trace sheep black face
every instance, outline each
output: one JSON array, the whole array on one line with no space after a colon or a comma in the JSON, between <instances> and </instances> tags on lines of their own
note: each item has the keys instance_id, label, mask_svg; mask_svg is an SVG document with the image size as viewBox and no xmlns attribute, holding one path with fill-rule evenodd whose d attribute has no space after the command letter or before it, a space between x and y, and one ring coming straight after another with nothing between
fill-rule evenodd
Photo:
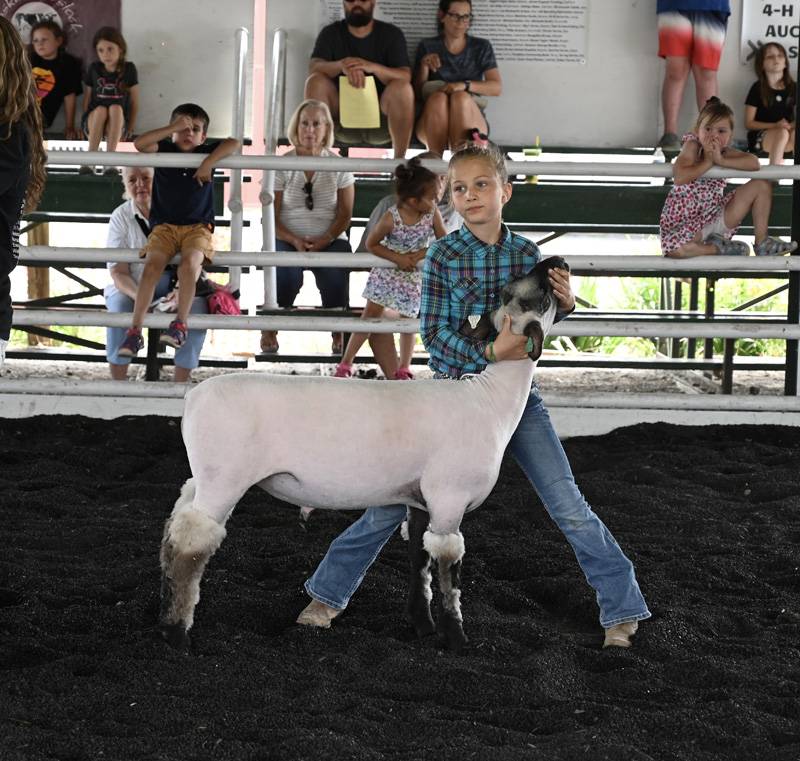
<instances>
[{"instance_id":1,"label":"sheep black face","mask_svg":"<svg viewBox=\"0 0 800 761\"><path fill-rule=\"evenodd\" d=\"M554 268L569 270L569 266L562 257L549 257L541 261L525 275L510 280L503 288L501 294L502 306L490 315L484 315L473 329L466 320L460 330L464 335L482 339L488 337L492 324L498 332L502 327L505 314L511 317L511 329L513 333L528 336L532 341L532 349L529 353L530 358L535 361L541 356L545 337L552 326L556 315L557 305L548 277L549 271Z\"/></svg>"}]
</instances>

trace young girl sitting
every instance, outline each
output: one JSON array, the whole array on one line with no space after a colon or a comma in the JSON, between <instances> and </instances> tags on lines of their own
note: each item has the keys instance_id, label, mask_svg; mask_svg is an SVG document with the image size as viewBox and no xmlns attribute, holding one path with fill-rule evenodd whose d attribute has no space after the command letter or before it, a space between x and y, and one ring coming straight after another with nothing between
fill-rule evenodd
<instances>
[{"instance_id":1,"label":"young girl sitting","mask_svg":"<svg viewBox=\"0 0 800 761\"><path fill-rule=\"evenodd\" d=\"M134 132L138 106L138 77L136 67L132 62L126 61L127 45L119 31L111 27L102 27L95 35L93 43L98 59L89 66L84 79L84 112L82 120L82 129L88 136L90 152L98 150L101 141L105 135L108 152L114 152L123 135L131 136ZM93 174L92 167L81 167L81 174ZM112 175L118 173L114 167L106 167L105 174Z\"/></svg>"},{"instance_id":2,"label":"young girl sitting","mask_svg":"<svg viewBox=\"0 0 800 761\"><path fill-rule=\"evenodd\" d=\"M716 97L711 97L700 112L694 131L684 136L682 149L674 164L674 185L667 198L660 219L661 246L665 256L677 258L716 254L729 255L747 255L750 249L744 242L730 240L749 211L752 215L755 235L755 255L778 255L792 252L798 244L767 236L772 197L771 184L765 180L751 180L730 193L724 194L726 180L709 178L702 176L714 166L755 172L761 166L754 155L741 152L730 146L734 126L733 111Z\"/></svg>"},{"instance_id":3,"label":"young girl sitting","mask_svg":"<svg viewBox=\"0 0 800 761\"><path fill-rule=\"evenodd\" d=\"M794 151L794 116L796 100L796 85L790 73L786 49L778 43L768 43L759 48L755 55L754 68L758 79L751 88L745 100L745 126L748 130L748 150L754 153L767 152L770 164L783 164L784 153Z\"/></svg>"},{"instance_id":4,"label":"young girl sitting","mask_svg":"<svg viewBox=\"0 0 800 761\"><path fill-rule=\"evenodd\" d=\"M79 139L79 133L75 128L76 96L82 92L81 79L81 65L79 60L64 50L65 38L64 33L58 23L51 19L37 21L31 28L29 55L38 100L41 107L44 128L50 128L63 103L64 107L64 137L68 140Z\"/></svg>"},{"instance_id":5,"label":"young girl sitting","mask_svg":"<svg viewBox=\"0 0 800 761\"><path fill-rule=\"evenodd\" d=\"M415 158L395 168L395 180L397 203L389 208L367 236L367 247L370 252L395 263L397 268L375 268L371 270L363 296L368 300L361 319L380 318L386 307L405 317L416 317L419 311L421 288L421 274L416 268L417 263L423 260L431 243L446 234L440 213L437 208L438 180L436 174L421 166L420 161ZM398 360L393 341L387 346L382 344L375 357L387 379L408 380L413 378L410 367L414 344L415 334L402 333L400 337L400 356ZM359 349L368 337L369 333L353 333L350 338L343 356L334 373L335 377L351 377L353 369L352 363Z\"/></svg>"}]
</instances>

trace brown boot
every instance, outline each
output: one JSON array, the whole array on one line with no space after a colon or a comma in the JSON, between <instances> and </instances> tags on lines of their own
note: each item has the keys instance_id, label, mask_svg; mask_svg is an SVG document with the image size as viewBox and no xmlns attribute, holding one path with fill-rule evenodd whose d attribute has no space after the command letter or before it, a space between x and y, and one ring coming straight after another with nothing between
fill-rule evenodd
<instances>
[{"instance_id":1,"label":"brown boot","mask_svg":"<svg viewBox=\"0 0 800 761\"><path fill-rule=\"evenodd\" d=\"M309 604L299 615L296 621L298 624L318 627L323 628L330 628L331 621L343 611L331 607L321 602L314 599Z\"/></svg>"},{"instance_id":2,"label":"brown boot","mask_svg":"<svg viewBox=\"0 0 800 761\"><path fill-rule=\"evenodd\" d=\"M630 638L637 632L638 624L636 621L621 623L605 629L605 638L603 648L612 647L618 647L627 648L632 645Z\"/></svg>"}]
</instances>

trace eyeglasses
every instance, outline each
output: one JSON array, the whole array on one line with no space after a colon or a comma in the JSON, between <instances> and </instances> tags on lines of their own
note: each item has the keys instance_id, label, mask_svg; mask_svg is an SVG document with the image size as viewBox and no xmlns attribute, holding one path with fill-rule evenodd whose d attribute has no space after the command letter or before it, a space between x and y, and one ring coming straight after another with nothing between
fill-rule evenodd
<instances>
[{"instance_id":1,"label":"eyeglasses","mask_svg":"<svg viewBox=\"0 0 800 761\"><path fill-rule=\"evenodd\" d=\"M312 182L308 181L303 185L303 190L306 194L305 203L306 208L310 211L313 210L314 206L313 195L312 197L313 186Z\"/></svg>"},{"instance_id":2,"label":"eyeglasses","mask_svg":"<svg viewBox=\"0 0 800 761\"><path fill-rule=\"evenodd\" d=\"M470 13L464 14L459 14L447 11L445 15L449 16L455 21L459 23L470 23L474 18L474 14Z\"/></svg>"}]
</instances>

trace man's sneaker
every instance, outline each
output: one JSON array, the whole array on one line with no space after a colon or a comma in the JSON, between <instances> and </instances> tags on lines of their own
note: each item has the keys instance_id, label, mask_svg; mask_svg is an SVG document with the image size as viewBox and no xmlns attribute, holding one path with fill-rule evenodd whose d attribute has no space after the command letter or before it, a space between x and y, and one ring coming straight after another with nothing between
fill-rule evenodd
<instances>
[{"instance_id":1,"label":"man's sneaker","mask_svg":"<svg viewBox=\"0 0 800 761\"><path fill-rule=\"evenodd\" d=\"M682 148L680 138L676 133L666 132L661 137L657 144L664 152L680 152Z\"/></svg>"},{"instance_id":2,"label":"man's sneaker","mask_svg":"<svg viewBox=\"0 0 800 761\"><path fill-rule=\"evenodd\" d=\"M137 328L131 328L127 330L125 338L117 351L118 356L133 357L137 355L144 345L144 341L142 335L141 330Z\"/></svg>"},{"instance_id":3,"label":"man's sneaker","mask_svg":"<svg viewBox=\"0 0 800 761\"><path fill-rule=\"evenodd\" d=\"M793 241L786 242L780 239L768 236L754 246L754 251L757 256L770 256L787 254L793 252L797 247L797 242Z\"/></svg>"},{"instance_id":4,"label":"man's sneaker","mask_svg":"<svg viewBox=\"0 0 800 761\"><path fill-rule=\"evenodd\" d=\"M718 234L712 234L703 242L716 247L719 255L724 255L729 256L734 255L749 256L749 247L743 241L735 241L731 239L727 239Z\"/></svg>"},{"instance_id":5,"label":"man's sneaker","mask_svg":"<svg viewBox=\"0 0 800 761\"><path fill-rule=\"evenodd\" d=\"M167 330L160 335L159 341L164 344L171 346L176 349L182 347L186 340L188 329L185 323L174 319L170 324Z\"/></svg>"}]
</instances>

